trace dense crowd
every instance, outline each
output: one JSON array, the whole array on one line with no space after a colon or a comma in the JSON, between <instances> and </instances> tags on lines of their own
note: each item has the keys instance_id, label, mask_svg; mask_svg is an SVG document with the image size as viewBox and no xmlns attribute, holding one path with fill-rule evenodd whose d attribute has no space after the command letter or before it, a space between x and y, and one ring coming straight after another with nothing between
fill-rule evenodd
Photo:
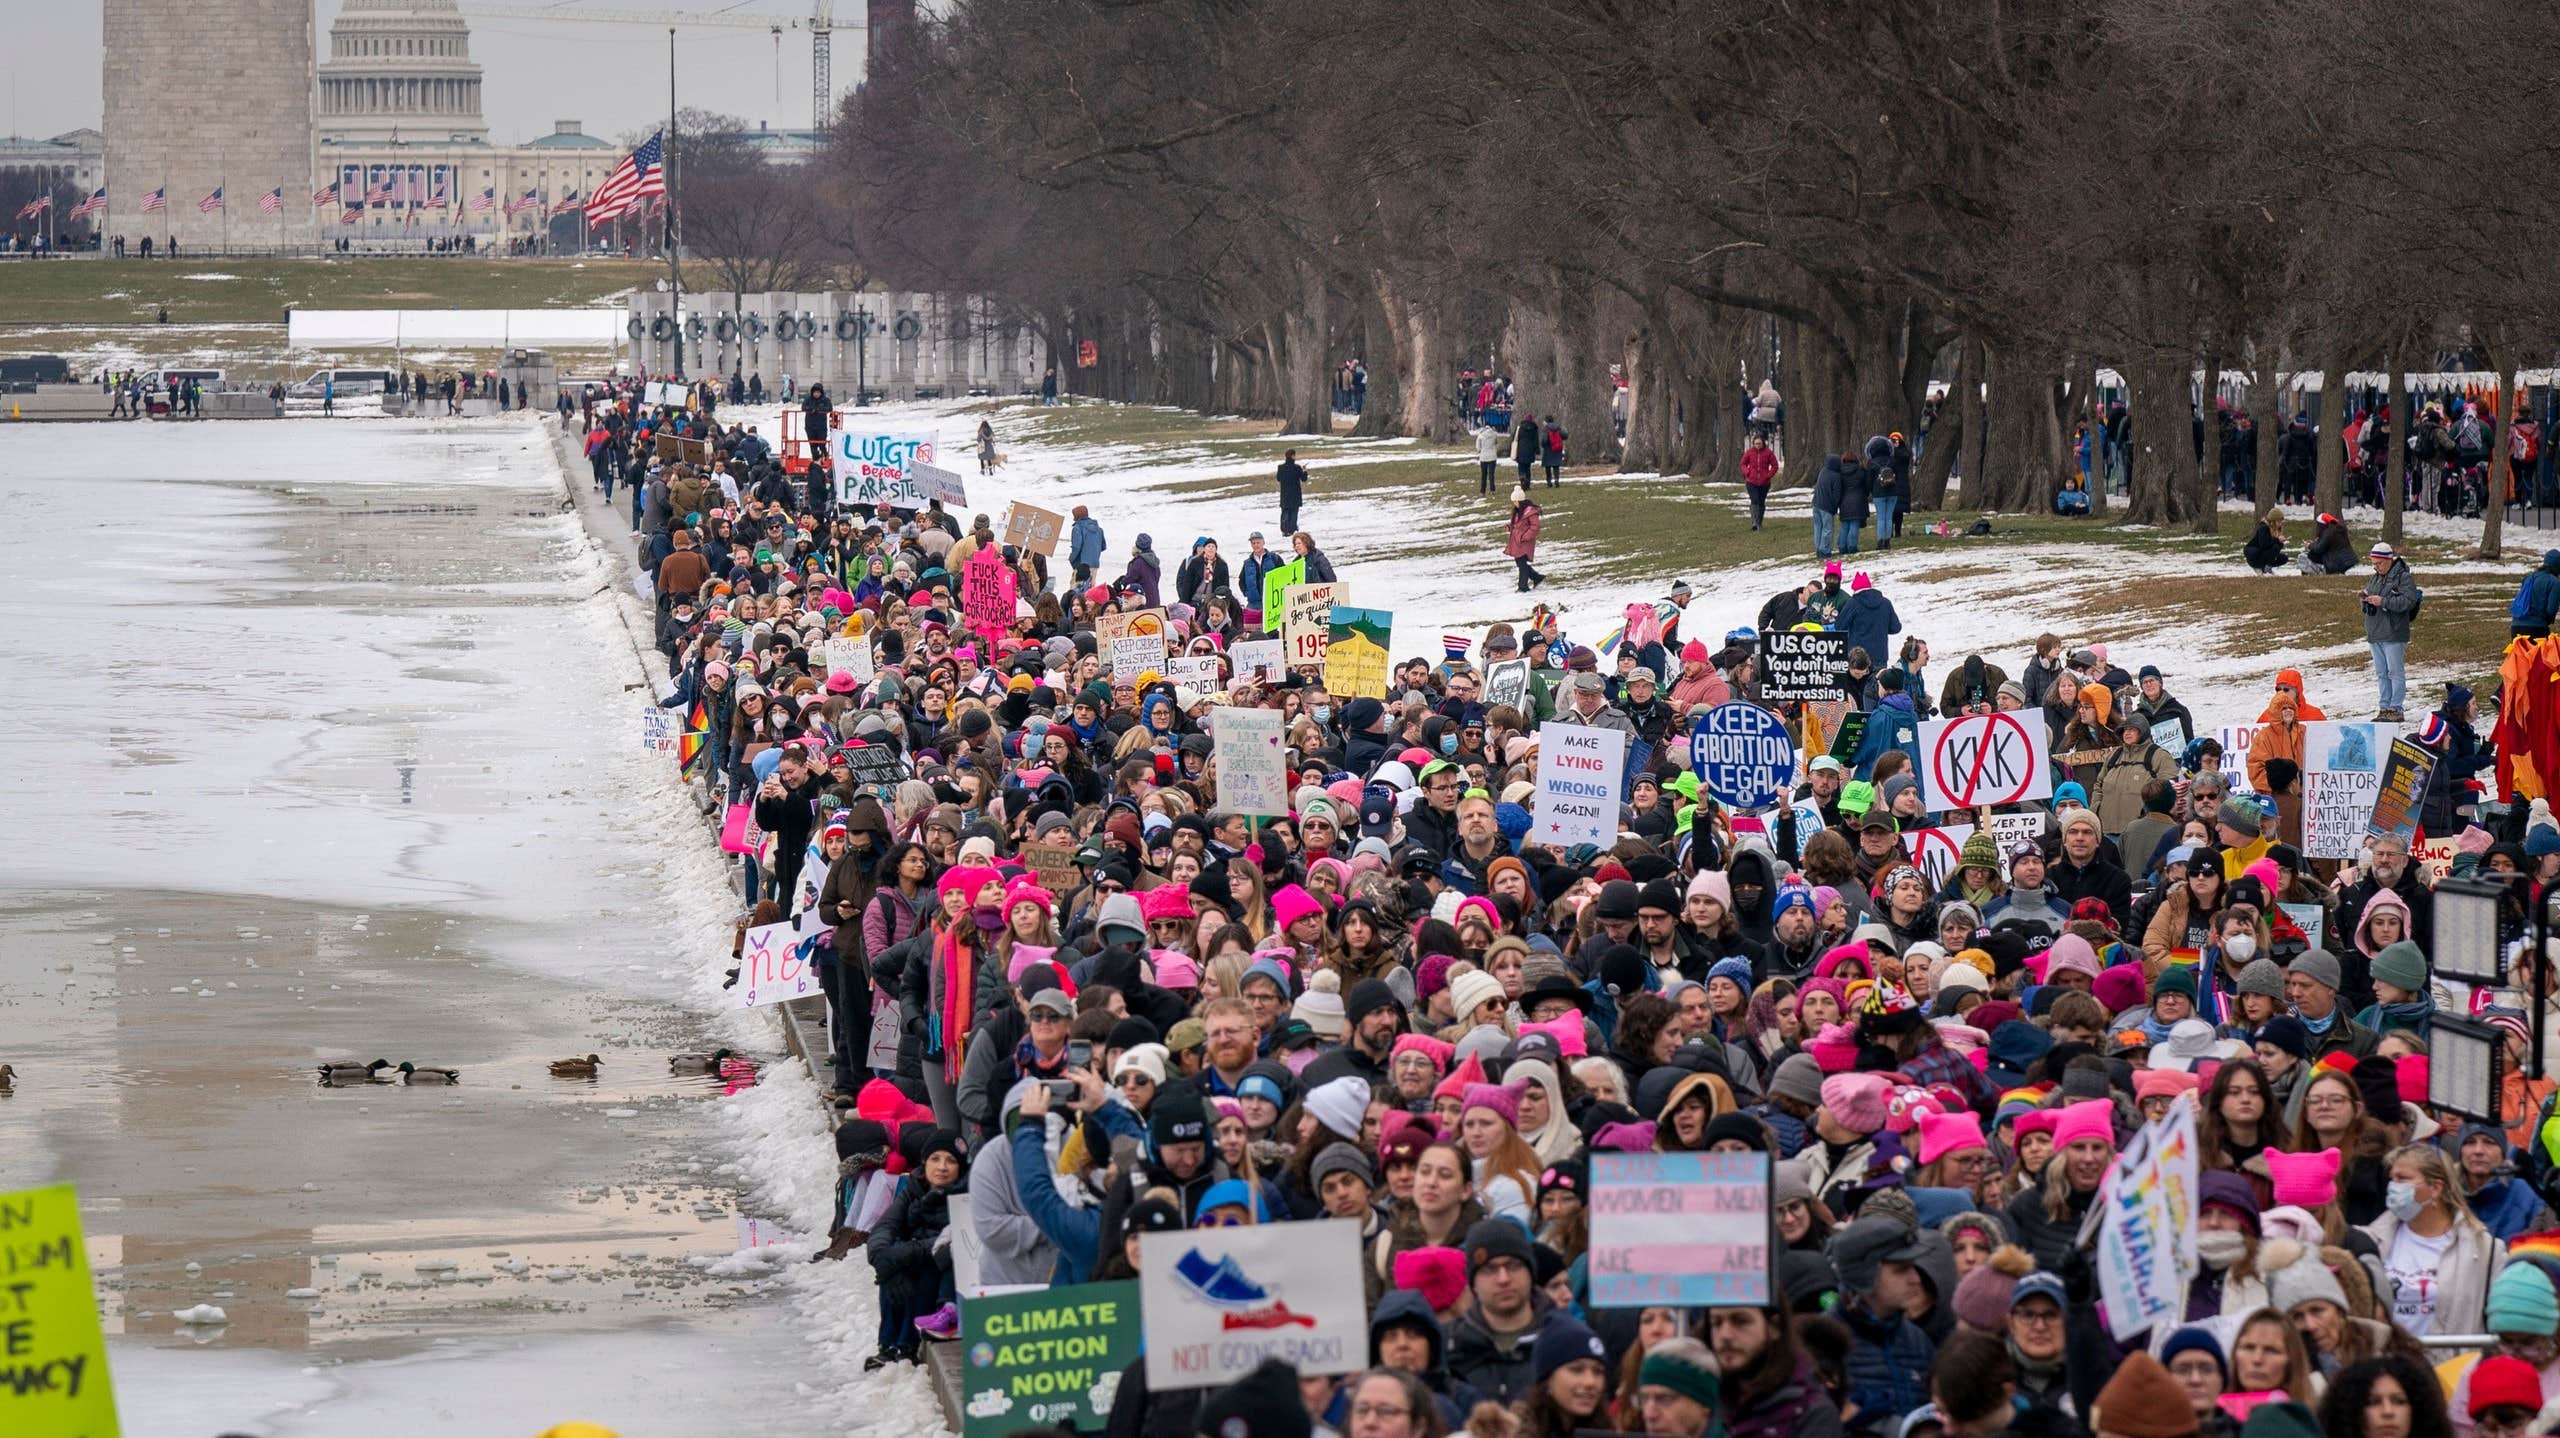
<instances>
[{"instance_id":1,"label":"dense crowd","mask_svg":"<svg viewBox=\"0 0 2560 1438\"><path fill-rule=\"evenodd\" d=\"M741 862L742 929L812 912L833 934L822 954L841 1184L825 1258L867 1264L880 1293L879 1365L958 1331L950 1214L964 1191L985 1285L1066 1284L1133 1275L1145 1232L1337 1218L1358 1223L1370 1367L1340 1378L1269 1368L1229 1390L1151 1391L1133 1365L1108 1423L1114 1436L1567 1438L1579 1429L1667 1434L2501 1435L2547 1431L2560 1382L2560 1245L2551 1241L2551 1081L2524 1071L2537 1029L2527 906L2560 871L2560 825L2537 798L2497 792L2496 751L2461 686L2403 731L2435 758L2419 824L2455 841L2451 873L2506 881L2498 928L2513 986L2475 989L2436 974L2434 873L2393 837L2350 862L2302 856L2302 724L2324 717L2292 669L2269 682L2256 735L2227 762L2156 668L2046 635L2027 653L1965 655L1932 687L1916 637L1888 660L1877 592L1833 567L1755 615L1707 615L1674 585L1659 638L1602 652L1548 608L1393 667L1386 697L1327 694L1317 675L1239 677L1227 651L1262 632L1260 576L1276 546L1190 541L1171 581L1145 533L1113 564L1100 525L1079 509L1069 562L1005 545L987 515L836 507L824 469L797 477L750 427L602 393L580 405L598 485L632 482L634 537L706 809L749 808L763 843ZM1772 1158L1775 1302L1700 1310L1593 1307L1587 1265L1593 1154L1732 1152ZM1814 751L1789 806L1737 816L1701 792L1684 740L1700 714L1763 697L1757 631L1871 625L1839 701L1871 719L1854 753ZM2126 1142L2181 1109L2197 1124L2196 1271L2180 1312L2143 1335L2110 1332L2091 1255L2092 1198ZM1914 772L1920 718L2008 711L2043 719L2061 772L2023 824L1929 814ZM1639 752L1612 844L1553 850L1531 840L1539 724L1553 718L1623 734ZM1280 711L1295 785L1283 816L1220 809L1213 713L1223 705ZM2494 1122L2431 1109L2428 1052L2439 1014L2485 1020L2514 1059ZM1172 653L1220 659L1217 692L1193 703L1153 672L1115 683L1096 627L1160 607ZM957 575L990 548L1016 573L1021 604L999 633L969 630ZM1939 818L1980 821L1941 883L1924 875L1906 836ZM1518 658L1528 681L1489 695L1491 670ZM1322 557L1303 531L1275 548ZM849 639L869 664L830 665Z\"/></svg>"}]
</instances>

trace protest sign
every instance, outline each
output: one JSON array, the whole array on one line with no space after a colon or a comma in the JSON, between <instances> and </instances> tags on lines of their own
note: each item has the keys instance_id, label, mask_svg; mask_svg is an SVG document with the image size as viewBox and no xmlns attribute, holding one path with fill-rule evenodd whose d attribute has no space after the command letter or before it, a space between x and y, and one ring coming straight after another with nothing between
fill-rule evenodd
<instances>
[{"instance_id":1,"label":"protest sign","mask_svg":"<svg viewBox=\"0 0 2560 1438\"><path fill-rule=\"evenodd\" d=\"M1801 751L1807 760L1829 752L1830 740L1850 711L1845 700L1835 699L1824 701L1808 701L1801 706ZM1801 783L1803 775L1800 770L1798 778Z\"/></svg>"},{"instance_id":2,"label":"protest sign","mask_svg":"<svg viewBox=\"0 0 2560 1438\"><path fill-rule=\"evenodd\" d=\"M1175 685L1177 704L1186 709L1210 698L1222 688L1223 682L1219 660L1215 655L1175 657L1167 661L1163 674Z\"/></svg>"},{"instance_id":3,"label":"protest sign","mask_svg":"<svg viewBox=\"0 0 2560 1438\"><path fill-rule=\"evenodd\" d=\"M1844 713L1824 752L1846 764L1850 763L1862 747L1870 715L1863 711L1850 711Z\"/></svg>"},{"instance_id":4,"label":"protest sign","mask_svg":"<svg viewBox=\"0 0 2560 1438\"><path fill-rule=\"evenodd\" d=\"M2223 726L2213 732L2223 750L2218 767L2236 790L2250 790L2247 772L2247 756L2251 743L2262 724L2250 723L2241 725Z\"/></svg>"},{"instance_id":5,"label":"protest sign","mask_svg":"<svg viewBox=\"0 0 2560 1438\"><path fill-rule=\"evenodd\" d=\"M1015 616L1019 575L1005 563L999 549L981 546L963 566L961 578L962 606L968 629L992 642L1007 633Z\"/></svg>"},{"instance_id":6,"label":"protest sign","mask_svg":"<svg viewBox=\"0 0 2560 1438\"><path fill-rule=\"evenodd\" d=\"M1587 1268L1594 1308L1760 1306L1775 1303L1773 1177L1768 1153L1631 1153L1594 1151L1590 1156L1590 1231Z\"/></svg>"},{"instance_id":7,"label":"protest sign","mask_svg":"<svg viewBox=\"0 0 2560 1438\"><path fill-rule=\"evenodd\" d=\"M1625 737L1619 732L1550 720L1539 727L1532 838L1557 852L1584 843L1605 847L1617 841L1619 798L1626 757Z\"/></svg>"},{"instance_id":8,"label":"protest sign","mask_svg":"<svg viewBox=\"0 0 2560 1438\"><path fill-rule=\"evenodd\" d=\"M868 684L875 678L874 657L868 639L828 639L823 646L823 657L829 674L849 673L858 684Z\"/></svg>"},{"instance_id":9,"label":"protest sign","mask_svg":"<svg viewBox=\"0 0 2560 1438\"><path fill-rule=\"evenodd\" d=\"M2326 912L2321 905L2314 903L2296 903L2280 902L2276 905L2304 931L2309 948L2324 948Z\"/></svg>"},{"instance_id":10,"label":"protest sign","mask_svg":"<svg viewBox=\"0 0 2560 1438\"><path fill-rule=\"evenodd\" d=\"M947 509L962 507L968 503L964 478L960 473L918 461L910 466L910 478L917 492L927 500L937 500Z\"/></svg>"},{"instance_id":11,"label":"protest sign","mask_svg":"<svg viewBox=\"0 0 2560 1438\"><path fill-rule=\"evenodd\" d=\"M1763 675L1762 698L1769 702L1838 699L1843 693L1848 670L1849 637L1845 633L1830 631L1760 630L1758 648Z\"/></svg>"},{"instance_id":12,"label":"protest sign","mask_svg":"<svg viewBox=\"0 0 2560 1438\"><path fill-rule=\"evenodd\" d=\"M1293 586L1284 593L1282 603L1283 620L1280 633L1286 663L1290 668L1322 671L1329 642L1332 609L1336 602L1348 599L1347 586L1336 583Z\"/></svg>"},{"instance_id":13,"label":"protest sign","mask_svg":"<svg viewBox=\"0 0 2560 1438\"><path fill-rule=\"evenodd\" d=\"M2427 866L2434 880L2441 880L2450 876L2458 851L2455 838L2448 836L2443 838L2422 838L2412 849L2412 857Z\"/></svg>"},{"instance_id":14,"label":"protest sign","mask_svg":"<svg viewBox=\"0 0 2560 1438\"><path fill-rule=\"evenodd\" d=\"M752 1008L820 994L818 945L831 941L832 929L821 916L806 912L793 920L750 928L745 931L738 979L734 989L738 1008Z\"/></svg>"},{"instance_id":15,"label":"protest sign","mask_svg":"<svg viewBox=\"0 0 2560 1438\"><path fill-rule=\"evenodd\" d=\"M1238 683L1254 682L1259 683L1275 682L1286 675L1283 641L1276 639L1239 640L1229 648L1228 655L1234 667L1233 678Z\"/></svg>"},{"instance_id":16,"label":"protest sign","mask_svg":"<svg viewBox=\"0 0 2560 1438\"><path fill-rule=\"evenodd\" d=\"M2383 757L2397 735L2398 725L2388 723L2321 721L2303 724L2302 851L2305 857L2351 859L2361 855L2381 784Z\"/></svg>"},{"instance_id":17,"label":"protest sign","mask_svg":"<svg viewBox=\"0 0 2560 1438\"><path fill-rule=\"evenodd\" d=\"M873 988L873 1019L866 1049L866 1064L873 1069L895 1071L904 1031L903 1008L899 1000L875 984Z\"/></svg>"},{"instance_id":18,"label":"protest sign","mask_svg":"<svg viewBox=\"0 0 2560 1438\"><path fill-rule=\"evenodd\" d=\"M2366 830L2368 838L2395 837L2406 845L2415 841L2419 814L2435 762L2435 755L2410 737L2395 737L2388 746Z\"/></svg>"},{"instance_id":19,"label":"protest sign","mask_svg":"<svg viewBox=\"0 0 2560 1438\"><path fill-rule=\"evenodd\" d=\"M1308 1376L1346 1373L1367 1365L1368 1339L1359 1250L1360 1225L1350 1219L1149 1232L1140 1235L1140 1282L1146 1380L1154 1392L1224 1385L1244 1376L1267 1358L1281 1358Z\"/></svg>"},{"instance_id":20,"label":"protest sign","mask_svg":"<svg viewBox=\"0 0 2560 1438\"><path fill-rule=\"evenodd\" d=\"M1096 1433L1106 1425L1123 1371L1140 1355L1141 1303L1138 1282L1123 1281L1045 1288L993 1297L962 1297L960 1347L966 1363L960 1379L963 1419L961 1438L999 1438L1031 1428Z\"/></svg>"},{"instance_id":21,"label":"protest sign","mask_svg":"<svg viewBox=\"0 0 2560 1438\"><path fill-rule=\"evenodd\" d=\"M1152 634L1127 634L1111 641L1109 652L1113 684L1118 685L1133 685L1147 672L1162 673L1166 657L1166 644L1162 633Z\"/></svg>"},{"instance_id":22,"label":"protest sign","mask_svg":"<svg viewBox=\"0 0 2560 1438\"><path fill-rule=\"evenodd\" d=\"M885 799L906 776L896 749L887 745L852 741L842 751L848 759L852 781L860 788Z\"/></svg>"},{"instance_id":23,"label":"protest sign","mask_svg":"<svg viewBox=\"0 0 2560 1438\"><path fill-rule=\"evenodd\" d=\"M1123 612L1110 612L1097 616L1095 626L1097 642L1106 652L1113 642L1123 637L1153 635L1160 638L1165 635L1165 612L1160 607Z\"/></svg>"},{"instance_id":24,"label":"protest sign","mask_svg":"<svg viewBox=\"0 0 2560 1438\"><path fill-rule=\"evenodd\" d=\"M752 802L739 802L728 805L724 813L719 846L723 852L752 856L760 854L764 843L764 833L754 820Z\"/></svg>"},{"instance_id":25,"label":"protest sign","mask_svg":"<svg viewBox=\"0 0 2560 1438\"><path fill-rule=\"evenodd\" d=\"M2019 844L2040 843L2048 820L2044 813L2024 813L1998 814L1990 816L1988 826L1994 835L1996 848L2001 858L2001 870L2005 875L2008 855Z\"/></svg>"},{"instance_id":26,"label":"protest sign","mask_svg":"<svg viewBox=\"0 0 2560 1438\"><path fill-rule=\"evenodd\" d=\"M1337 603L1331 607L1328 641L1324 661L1324 687L1336 696L1383 699L1386 694L1392 624L1392 612L1380 609L1358 608Z\"/></svg>"},{"instance_id":27,"label":"protest sign","mask_svg":"<svg viewBox=\"0 0 2560 1438\"><path fill-rule=\"evenodd\" d=\"M87 1255L75 1187L65 1184L0 1194L0 1268L9 1278L0 1288L0 1432L27 1435L73 1435L115 1438L118 1423L97 1297Z\"/></svg>"},{"instance_id":28,"label":"protest sign","mask_svg":"<svg viewBox=\"0 0 2560 1438\"><path fill-rule=\"evenodd\" d=\"M651 406L660 407L690 408L692 397L690 385L681 382L660 380L647 382L643 388L646 403Z\"/></svg>"},{"instance_id":29,"label":"protest sign","mask_svg":"<svg viewBox=\"0 0 2560 1438\"><path fill-rule=\"evenodd\" d=\"M1755 810L1773 803L1787 791L1796 763L1795 748L1780 716L1756 704L1738 701L1710 707L1694 726L1691 738L1691 765L1709 796L1732 809Z\"/></svg>"},{"instance_id":30,"label":"protest sign","mask_svg":"<svg viewBox=\"0 0 2560 1438\"><path fill-rule=\"evenodd\" d=\"M1016 500L1007 509L1002 530L1003 544L1013 546L1023 551L1052 556L1056 554L1066 528L1066 519L1059 514Z\"/></svg>"},{"instance_id":31,"label":"protest sign","mask_svg":"<svg viewBox=\"0 0 2560 1438\"><path fill-rule=\"evenodd\" d=\"M1289 587L1305 584L1305 564L1303 556L1267 569L1263 575L1262 593L1259 597L1263 631L1267 634L1278 634L1282 623L1284 599Z\"/></svg>"},{"instance_id":32,"label":"protest sign","mask_svg":"<svg viewBox=\"0 0 2560 1438\"><path fill-rule=\"evenodd\" d=\"M660 708L654 701L643 700L641 710L644 752L660 755L672 755L676 752L678 735L676 716L673 711Z\"/></svg>"},{"instance_id":33,"label":"protest sign","mask_svg":"<svg viewBox=\"0 0 2560 1438\"><path fill-rule=\"evenodd\" d=\"M935 436L929 432L885 432L840 430L831 435L838 504L870 507L885 502L901 509L922 509L929 498L919 489L912 471L918 461L930 464L937 458Z\"/></svg>"},{"instance_id":34,"label":"protest sign","mask_svg":"<svg viewBox=\"0 0 2560 1438\"><path fill-rule=\"evenodd\" d=\"M1907 831L1903 837L1915 864L1919 867L1933 893L1944 886L1959 866L1962 846L1975 830L1973 825L1956 824Z\"/></svg>"},{"instance_id":35,"label":"protest sign","mask_svg":"<svg viewBox=\"0 0 2560 1438\"><path fill-rule=\"evenodd\" d=\"M1069 895L1082 886L1082 880L1073 863L1074 849L1035 842L1024 846L1019 852L1025 864L1032 870L1041 887L1054 897Z\"/></svg>"},{"instance_id":36,"label":"protest sign","mask_svg":"<svg viewBox=\"0 0 2560 1438\"><path fill-rule=\"evenodd\" d=\"M1217 807L1224 812L1270 816L1286 815L1291 810L1289 777L1285 753L1284 716L1279 710L1222 706L1212 711L1210 723L1215 764Z\"/></svg>"},{"instance_id":37,"label":"protest sign","mask_svg":"<svg viewBox=\"0 0 2560 1438\"><path fill-rule=\"evenodd\" d=\"M2173 717L2160 720L2151 726L2151 741L2173 756L2182 755L2188 741L2188 736L2185 723Z\"/></svg>"},{"instance_id":38,"label":"protest sign","mask_svg":"<svg viewBox=\"0 0 2560 1438\"><path fill-rule=\"evenodd\" d=\"M2048 732L2039 714L1996 713L1987 715L1925 721L1919 726L1924 806L1933 813L2049 798L2053 791Z\"/></svg>"},{"instance_id":39,"label":"protest sign","mask_svg":"<svg viewBox=\"0 0 2560 1438\"><path fill-rule=\"evenodd\" d=\"M1486 666L1484 681L1484 703L1489 708L1508 706L1521 711L1525 717L1533 719L1537 716L1527 713L1530 675L1530 664L1526 659L1515 658L1494 662Z\"/></svg>"},{"instance_id":40,"label":"protest sign","mask_svg":"<svg viewBox=\"0 0 2560 1438\"><path fill-rule=\"evenodd\" d=\"M2187 1286L2197 1270L2193 1233L2198 1172L2194 1109L2190 1101L2180 1101L2166 1118L2145 1125L2127 1142L2103 1179L2090 1215L2099 1239L2094 1254L2102 1306L2111 1331L2122 1341L2146 1333L2159 1323L2176 1323L2183 1310Z\"/></svg>"}]
</instances>

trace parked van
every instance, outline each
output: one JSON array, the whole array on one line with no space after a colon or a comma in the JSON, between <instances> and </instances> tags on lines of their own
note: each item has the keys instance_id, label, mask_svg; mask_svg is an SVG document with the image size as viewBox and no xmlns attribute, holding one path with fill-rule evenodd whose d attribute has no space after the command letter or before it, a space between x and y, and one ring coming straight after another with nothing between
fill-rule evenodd
<instances>
[{"instance_id":1,"label":"parked van","mask_svg":"<svg viewBox=\"0 0 2560 1438\"><path fill-rule=\"evenodd\" d=\"M398 381L394 371L378 368L336 368L320 370L289 387L288 394L296 398L319 399L333 388L335 396L341 398L385 393Z\"/></svg>"}]
</instances>

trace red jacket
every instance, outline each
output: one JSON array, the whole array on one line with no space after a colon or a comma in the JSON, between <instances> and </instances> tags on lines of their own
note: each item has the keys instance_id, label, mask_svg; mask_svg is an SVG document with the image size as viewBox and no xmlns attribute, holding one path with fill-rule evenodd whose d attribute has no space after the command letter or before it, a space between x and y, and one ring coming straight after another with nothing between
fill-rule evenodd
<instances>
[{"instance_id":1,"label":"red jacket","mask_svg":"<svg viewBox=\"0 0 2560 1438\"><path fill-rule=\"evenodd\" d=\"M1742 477L1747 484L1755 488L1766 488L1773 482L1779 467L1774 451L1766 446L1746 448L1740 463Z\"/></svg>"},{"instance_id":2,"label":"red jacket","mask_svg":"<svg viewBox=\"0 0 2560 1438\"><path fill-rule=\"evenodd\" d=\"M1536 503L1530 502L1517 507L1509 525L1505 555L1517 559L1533 559L1542 523L1542 514Z\"/></svg>"}]
</instances>

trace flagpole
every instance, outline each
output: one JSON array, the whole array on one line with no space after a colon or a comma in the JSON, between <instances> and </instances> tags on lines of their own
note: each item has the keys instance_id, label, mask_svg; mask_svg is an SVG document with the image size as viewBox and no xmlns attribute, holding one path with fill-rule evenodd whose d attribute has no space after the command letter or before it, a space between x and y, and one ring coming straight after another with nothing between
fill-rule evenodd
<instances>
[{"instance_id":1,"label":"flagpole","mask_svg":"<svg viewBox=\"0 0 2560 1438\"><path fill-rule=\"evenodd\" d=\"M227 175L223 180L219 190L221 197L221 210L224 217L221 225L222 245L224 253L228 257L228 208Z\"/></svg>"},{"instance_id":2,"label":"flagpole","mask_svg":"<svg viewBox=\"0 0 2560 1438\"><path fill-rule=\"evenodd\" d=\"M676 318L674 329L674 377L680 381L685 377L684 338L682 320L683 295L676 249L672 189L675 173L677 134L676 73L676 27L669 26L669 110L666 138L661 157L662 179L667 207L662 228L662 244L665 249Z\"/></svg>"}]
</instances>

